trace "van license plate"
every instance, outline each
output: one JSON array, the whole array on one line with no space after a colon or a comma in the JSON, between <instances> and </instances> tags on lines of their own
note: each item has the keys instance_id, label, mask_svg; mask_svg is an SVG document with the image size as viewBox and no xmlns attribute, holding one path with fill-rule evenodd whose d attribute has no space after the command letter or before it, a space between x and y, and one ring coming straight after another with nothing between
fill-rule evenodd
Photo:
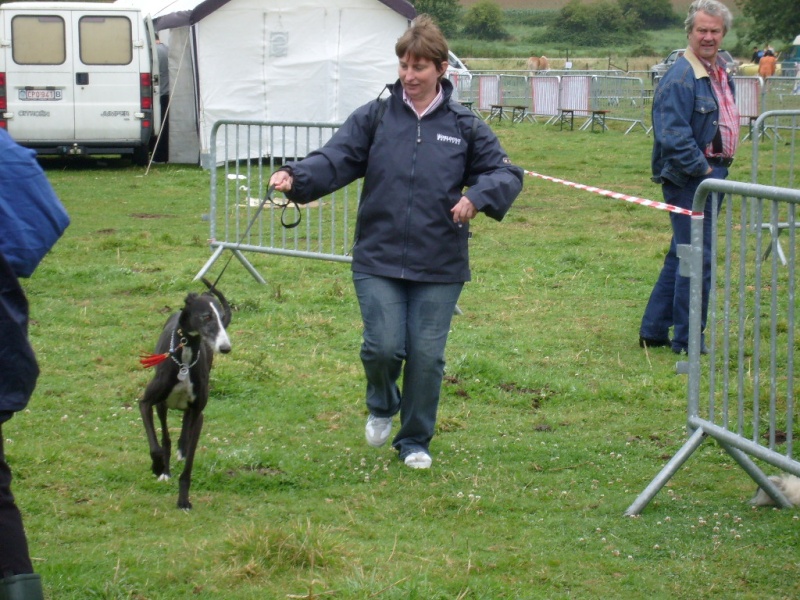
<instances>
[{"instance_id":1,"label":"van license plate","mask_svg":"<svg viewBox=\"0 0 800 600\"><path fill-rule=\"evenodd\" d=\"M62 90L42 89L26 89L24 90L20 90L19 95L19 99L25 101L58 101L62 99Z\"/></svg>"}]
</instances>

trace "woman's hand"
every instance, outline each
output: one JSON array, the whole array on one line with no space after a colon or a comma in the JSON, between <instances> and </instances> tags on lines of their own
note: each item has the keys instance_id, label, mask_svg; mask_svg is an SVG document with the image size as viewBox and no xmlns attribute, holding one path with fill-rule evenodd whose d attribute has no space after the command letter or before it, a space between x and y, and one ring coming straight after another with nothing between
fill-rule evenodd
<instances>
[{"instance_id":1,"label":"woman's hand","mask_svg":"<svg viewBox=\"0 0 800 600\"><path fill-rule=\"evenodd\" d=\"M269 185L274 187L275 190L281 192L287 192L291 191L293 183L293 177L287 170L280 170L275 172L274 172L270 178Z\"/></svg>"},{"instance_id":2,"label":"woman's hand","mask_svg":"<svg viewBox=\"0 0 800 600\"><path fill-rule=\"evenodd\" d=\"M451 209L451 215L452 213L454 223L461 225L468 222L478 214L477 210L470 200L466 196L462 196L458 203Z\"/></svg>"}]
</instances>

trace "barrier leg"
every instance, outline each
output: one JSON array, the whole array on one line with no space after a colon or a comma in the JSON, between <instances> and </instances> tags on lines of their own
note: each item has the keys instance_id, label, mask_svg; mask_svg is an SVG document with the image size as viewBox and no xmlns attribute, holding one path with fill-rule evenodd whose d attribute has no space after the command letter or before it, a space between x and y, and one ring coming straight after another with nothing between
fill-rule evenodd
<instances>
[{"instance_id":1,"label":"barrier leg","mask_svg":"<svg viewBox=\"0 0 800 600\"><path fill-rule=\"evenodd\" d=\"M639 515L660 490L688 459L691 455L702 443L706 436L702 429L698 428L681 448L664 467L625 512L625 516L632 516Z\"/></svg>"},{"instance_id":2,"label":"barrier leg","mask_svg":"<svg viewBox=\"0 0 800 600\"><path fill-rule=\"evenodd\" d=\"M234 255L251 275L261 284L266 284L266 281L255 268L245 257L240 250L236 249L232 249Z\"/></svg>"},{"instance_id":3,"label":"barrier leg","mask_svg":"<svg viewBox=\"0 0 800 600\"><path fill-rule=\"evenodd\" d=\"M218 246L212 255L209 259L204 265L194 278L193 281L197 281L201 279L208 271L224 250L224 246Z\"/></svg>"}]
</instances>

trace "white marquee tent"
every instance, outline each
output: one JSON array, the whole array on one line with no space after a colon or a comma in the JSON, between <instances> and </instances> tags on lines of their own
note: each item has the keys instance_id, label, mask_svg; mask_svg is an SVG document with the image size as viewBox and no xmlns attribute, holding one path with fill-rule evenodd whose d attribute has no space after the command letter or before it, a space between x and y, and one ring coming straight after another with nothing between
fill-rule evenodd
<instances>
[{"instance_id":1,"label":"white marquee tent","mask_svg":"<svg viewBox=\"0 0 800 600\"><path fill-rule=\"evenodd\" d=\"M321 123L341 123L355 108L378 96L385 84L397 78L397 62L393 46L415 15L414 6L405 0L122 0L141 7L145 14L149 13L161 38L169 47L171 97L169 139L170 162L209 165L211 129L218 120Z\"/></svg>"}]
</instances>

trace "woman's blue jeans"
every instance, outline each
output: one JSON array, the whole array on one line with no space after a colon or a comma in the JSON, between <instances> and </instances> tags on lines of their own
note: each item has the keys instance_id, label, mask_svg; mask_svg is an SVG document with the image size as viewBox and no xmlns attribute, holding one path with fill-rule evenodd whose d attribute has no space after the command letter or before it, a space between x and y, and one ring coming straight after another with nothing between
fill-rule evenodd
<instances>
[{"instance_id":1,"label":"woman's blue jeans","mask_svg":"<svg viewBox=\"0 0 800 600\"><path fill-rule=\"evenodd\" d=\"M643 316L640 329L640 336L652 340L664 340L669 338L669 328L674 328L671 345L674 352L682 352L688 349L689 324L690 278L679 275L678 268L677 245L691 244L691 217L675 213L670 213L673 237L659 277L653 289ZM713 208L710 194L705 206L703 230L703 268L701 328L705 331L707 320L708 302L711 280L712 209L719 212L719 203ZM694 196L698 186L705 178L696 178L690 180L685 187L681 188L669 182L663 184L664 203L691 210ZM713 171L706 178L725 179L729 170L724 167L714 167Z\"/></svg>"},{"instance_id":2,"label":"woman's blue jeans","mask_svg":"<svg viewBox=\"0 0 800 600\"><path fill-rule=\"evenodd\" d=\"M444 353L452 317L464 283L425 283L354 273L353 280L361 311L364 326L361 358L367 379L366 402L369 412L375 416L385 418L400 414L400 428L392 443L402 459L414 452L427 451L433 437L445 364ZM402 372L402 393L397 385Z\"/></svg>"}]
</instances>

